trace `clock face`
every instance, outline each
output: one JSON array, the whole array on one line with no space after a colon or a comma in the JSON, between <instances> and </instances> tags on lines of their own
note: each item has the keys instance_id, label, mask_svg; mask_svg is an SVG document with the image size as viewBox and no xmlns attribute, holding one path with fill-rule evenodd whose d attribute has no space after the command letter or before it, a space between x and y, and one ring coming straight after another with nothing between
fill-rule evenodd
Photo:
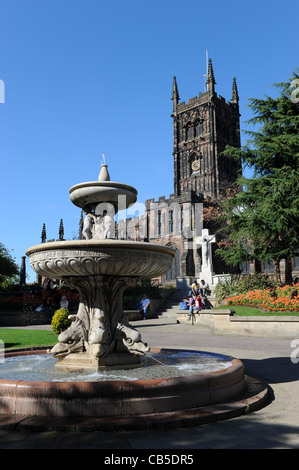
<instances>
[{"instance_id":1,"label":"clock face","mask_svg":"<svg viewBox=\"0 0 299 470\"><path fill-rule=\"evenodd\" d=\"M200 170L200 161L198 160L196 160L192 162L192 169L193 171L197 171Z\"/></svg>"}]
</instances>

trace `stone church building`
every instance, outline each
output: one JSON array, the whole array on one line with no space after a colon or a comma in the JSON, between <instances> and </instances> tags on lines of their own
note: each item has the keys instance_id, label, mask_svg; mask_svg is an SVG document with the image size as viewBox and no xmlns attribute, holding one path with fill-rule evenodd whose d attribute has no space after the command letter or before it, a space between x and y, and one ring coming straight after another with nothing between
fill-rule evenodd
<instances>
[{"instance_id":1,"label":"stone church building","mask_svg":"<svg viewBox=\"0 0 299 470\"><path fill-rule=\"evenodd\" d=\"M212 221L206 221L203 215L204 208L221 196L227 189L232 187L242 170L242 163L221 154L227 145L240 147L240 125L239 98L236 79L232 79L232 94L229 101L216 93L216 83L211 58L209 60L206 78L205 91L185 102L180 100L176 76L173 80L172 96L173 110L171 115L173 122L173 161L174 193L167 197L163 195L158 198L145 200L145 211L144 215L115 222L115 238L146 241L172 247L177 253L171 269L159 281L166 283L174 283L185 288L195 279L205 279L212 286L216 284L223 274L231 272L230 268L223 263L215 253L217 246L217 231ZM273 272L273 266L263 263L263 272ZM254 266L249 263L244 268L245 273L254 272ZM61 220L59 230L59 239L63 241L63 221ZM82 238L83 220L82 212L79 227L79 238ZM210 240L205 249L202 241L204 232L206 239ZM42 243L46 242L45 224L42 233ZM298 260L294 259L296 273Z\"/></svg>"},{"instance_id":2,"label":"stone church building","mask_svg":"<svg viewBox=\"0 0 299 470\"><path fill-rule=\"evenodd\" d=\"M115 238L146 241L172 247L177 252L172 267L159 281L166 283L173 283L184 288L190 285L194 279L204 279L213 287L224 274L232 271L216 256L217 243L217 234L213 222L205 220L203 213L205 208L232 187L242 170L241 162L221 155L227 145L240 147L240 124L239 99L236 78L232 79L232 95L229 101L216 93L216 83L211 59L209 59L205 91L185 102L181 102L176 77L174 77L172 92L173 111L171 115L173 122L173 159L174 193L168 196L162 195L157 200L151 199L145 201L145 212L142 216L115 221ZM256 269L251 262L242 268L244 273L252 273ZM274 272L271 264L263 263L262 272ZM63 222L61 219L59 230L59 241L64 239ZM293 273L299 272L297 256L293 261ZM79 239L82 238L83 220L83 212L79 224ZM42 243L46 242L46 231L44 223L42 234ZM48 280L38 279L39 284L46 285Z\"/></svg>"},{"instance_id":3,"label":"stone church building","mask_svg":"<svg viewBox=\"0 0 299 470\"><path fill-rule=\"evenodd\" d=\"M117 230L118 238L145 239L151 242L173 247L176 251L177 255L171 270L163 277L162 281L167 282L178 280L188 285L191 280L200 276L202 263L201 248L196 242L197 237L201 234L202 225L202 209L207 200L216 198L228 187L234 183L241 170L241 164L220 154L229 145L240 147L240 127L239 98L235 77L232 84L232 96L230 102L215 92L216 83L211 59L209 59L206 87L205 91L185 102L180 102L179 93L176 78L174 76L172 93L173 111L171 116L173 120L173 155L174 193L168 197L162 196L156 201L152 199L145 201L146 211L144 216L130 220L118 222ZM213 262L213 271L219 275L228 270L215 255L215 243L211 255Z\"/></svg>"},{"instance_id":4,"label":"stone church building","mask_svg":"<svg viewBox=\"0 0 299 470\"><path fill-rule=\"evenodd\" d=\"M232 187L242 170L241 163L222 154L227 145L240 147L240 125L239 98L236 79L232 79L232 94L229 101L216 93L216 83L211 58L209 60L206 78L205 91L185 102L180 100L176 76L173 80L172 96L173 110L171 115L173 122L173 159L174 193L167 197L163 195L158 198L145 201L145 211L144 215L115 222L115 237L119 239L127 239L145 241L170 246L177 252L171 269L159 281L166 283L175 283L183 288L189 286L194 279L204 279L213 287L224 274L231 272L231 268L225 265L216 254L217 231L212 221L206 221L203 215L204 208L221 196L227 189ZM273 272L273 266L263 263L263 272ZM244 268L245 273L254 272L254 266L249 263ZM61 220L59 230L59 239L63 241L63 221ZM79 227L79 238L82 238L83 220L82 212ZM42 233L42 243L46 241L45 224ZM210 240L207 244L204 252L203 239ZM294 259L294 266L296 273L298 259Z\"/></svg>"}]
</instances>

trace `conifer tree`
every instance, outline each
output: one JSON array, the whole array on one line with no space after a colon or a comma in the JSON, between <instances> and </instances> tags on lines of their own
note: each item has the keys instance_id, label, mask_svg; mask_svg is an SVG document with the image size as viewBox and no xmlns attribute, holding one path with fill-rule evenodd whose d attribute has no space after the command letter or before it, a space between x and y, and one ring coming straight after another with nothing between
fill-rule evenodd
<instances>
[{"instance_id":1,"label":"conifer tree","mask_svg":"<svg viewBox=\"0 0 299 470\"><path fill-rule=\"evenodd\" d=\"M290 283L292 279L290 259L298 253L299 243L299 101L296 97L293 86L299 83L299 76L295 71L292 77L286 82L273 85L281 91L276 99L266 95L264 99L249 99L250 107L254 115L246 124L253 125L253 129L245 132L249 139L243 147L239 148L227 147L224 154L233 158L242 158L243 165L251 170L253 174L251 178L240 177L238 183L242 189L235 197L226 201L225 213L224 217L228 234L228 244L217 251L227 263L235 266L246 259L253 259L257 262L273 259L278 277L280 259L285 259L286 271L286 282Z\"/></svg>"}]
</instances>

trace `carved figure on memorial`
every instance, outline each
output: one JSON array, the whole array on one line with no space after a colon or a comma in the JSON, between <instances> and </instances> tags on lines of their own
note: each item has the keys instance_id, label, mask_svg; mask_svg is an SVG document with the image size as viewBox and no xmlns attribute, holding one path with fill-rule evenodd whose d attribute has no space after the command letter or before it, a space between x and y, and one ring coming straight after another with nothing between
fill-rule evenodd
<instances>
[{"instance_id":1,"label":"carved figure on memorial","mask_svg":"<svg viewBox=\"0 0 299 470\"><path fill-rule=\"evenodd\" d=\"M201 245L202 249L202 265L205 266L212 264L211 249L211 243L215 242L215 235L209 235L209 230L205 228L202 232L202 236L198 237L197 238L197 242Z\"/></svg>"}]
</instances>

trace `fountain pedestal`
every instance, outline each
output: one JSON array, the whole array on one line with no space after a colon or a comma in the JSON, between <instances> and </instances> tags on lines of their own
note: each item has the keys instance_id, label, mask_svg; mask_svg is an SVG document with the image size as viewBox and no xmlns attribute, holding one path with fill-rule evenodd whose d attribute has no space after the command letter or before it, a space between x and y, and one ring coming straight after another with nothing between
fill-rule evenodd
<instances>
[{"instance_id":1,"label":"fountain pedestal","mask_svg":"<svg viewBox=\"0 0 299 470\"><path fill-rule=\"evenodd\" d=\"M65 369L74 370L91 369L95 370L99 370L105 368L118 369L122 369L133 368L142 366L140 356L135 356L129 353L124 352L120 353L111 353L104 357L97 358L85 352L80 353L73 353L66 356L60 360L56 363L56 367Z\"/></svg>"}]
</instances>

